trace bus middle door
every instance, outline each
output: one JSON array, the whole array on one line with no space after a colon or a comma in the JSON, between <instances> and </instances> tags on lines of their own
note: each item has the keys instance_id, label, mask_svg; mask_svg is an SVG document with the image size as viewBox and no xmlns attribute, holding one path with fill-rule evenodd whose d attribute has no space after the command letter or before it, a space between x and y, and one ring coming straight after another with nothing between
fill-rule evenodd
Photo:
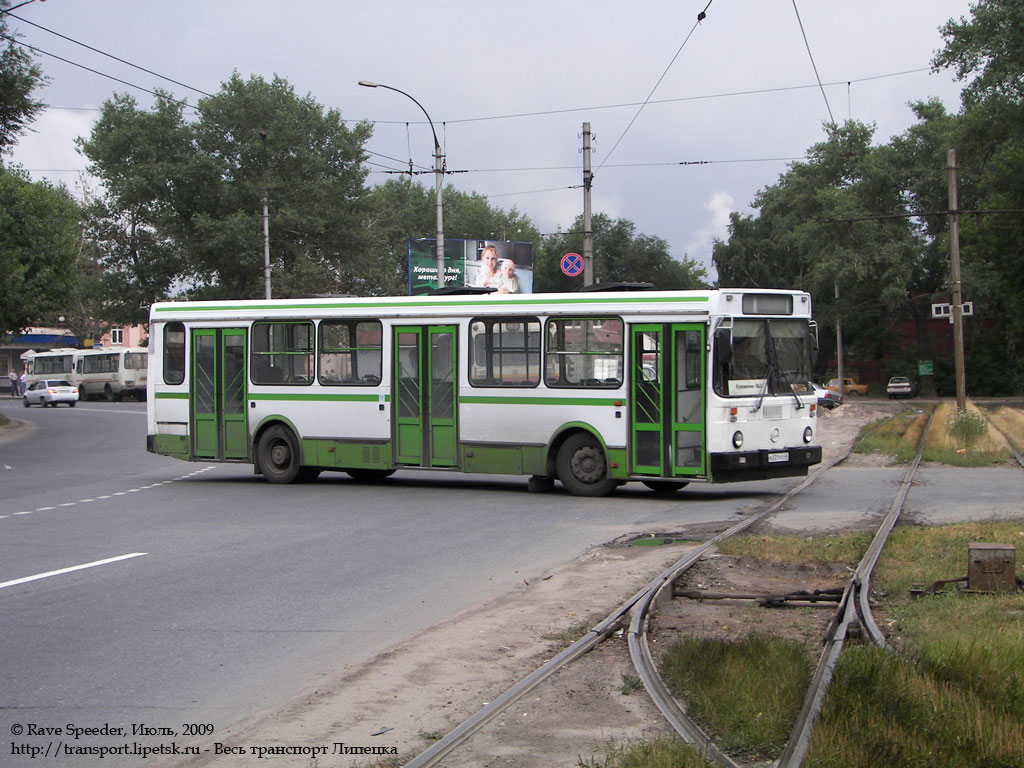
<instances>
[{"instance_id":1,"label":"bus middle door","mask_svg":"<svg viewBox=\"0 0 1024 768\"><path fill-rule=\"evenodd\" d=\"M705 326L701 324L638 324L630 326L632 335L630 369L631 466L632 474L671 478L706 476L705 425Z\"/></svg>"},{"instance_id":2,"label":"bus middle door","mask_svg":"<svg viewBox=\"0 0 1024 768\"><path fill-rule=\"evenodd\" d=\"M249 444L246 407L246 330L242 328L219 329L194 329L192 340L192 370L191 391L192 413L192 455L197 458L224 459L247 459L249 454Z\"/></svg>"},{"instance_id":3,"label":"bus middle door","mask_svg":"<svg viewBox=\"0 0 1024 768\"><path fill-rule=\"evenodd\" d=\"M395 463L410 466L437 467L456 467L458 462L456 355L457 326L399 326L394 328L393 390Z\"/></svg>"}]
</instances>

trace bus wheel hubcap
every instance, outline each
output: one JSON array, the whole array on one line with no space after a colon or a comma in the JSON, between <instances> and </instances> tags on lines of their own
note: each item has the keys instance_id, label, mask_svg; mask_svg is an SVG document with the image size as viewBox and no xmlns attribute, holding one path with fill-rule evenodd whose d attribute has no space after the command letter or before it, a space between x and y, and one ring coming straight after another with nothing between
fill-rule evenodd
<instances>
[{"instance_id":1,"label":"bus wheel hubcap","mask_svg":"<svg viewBox=\"0 0 1024 768\"><path fill-rule=\"evenodd\" d=\"M587 446L580 449L574 454L571 466L574 475L580 482L589 484L597 482L604 477L604 464L600 453L592 447Z\"/></svg>"},{"instance_id":2,"label":"bus wheel hubcap","mask_svg":"<svg viewBox=\"0 0 1024 768\"><path fill-rule=\"evenodd\" d=\"M272 463L277 467L287 466L290 460L290 452L289 448L286 444L279 442L272 447L270 454Z\"/></svg>"}]
</instances>

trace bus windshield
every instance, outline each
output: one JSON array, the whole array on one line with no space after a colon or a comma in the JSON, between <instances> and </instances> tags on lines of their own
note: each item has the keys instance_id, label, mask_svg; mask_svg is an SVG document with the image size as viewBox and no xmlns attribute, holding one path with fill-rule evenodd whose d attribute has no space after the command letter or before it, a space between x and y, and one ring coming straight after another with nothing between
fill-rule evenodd
<instances>
[{"instance_id":1,"label":"bus windshield","mask_svg":"<svg viewBox=\"0 0 1024 768\"><path fill-rule=\"evenodd\" d=\"M725 330L717 335L716 363L714 377L714 389L720 396L742 396L807 394L811 391L811 337L808 322L804 320L777 319L736 319L731 331Z\"/></svg>"}]
</instances>

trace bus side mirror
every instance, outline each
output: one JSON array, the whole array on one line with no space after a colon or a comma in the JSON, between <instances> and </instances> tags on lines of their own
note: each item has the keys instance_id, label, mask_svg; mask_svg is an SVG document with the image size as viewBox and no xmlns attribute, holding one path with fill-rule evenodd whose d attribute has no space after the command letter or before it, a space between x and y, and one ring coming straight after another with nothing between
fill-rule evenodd
<instances>
[{"instance_id":1,"label":"bus side mirror","mask_svg":"<svg viewBox=\"0 0 1024 768\"><path fill-rule=\"evenodd\" d=\"M816 332L811 335L810 341L811 343L811 361L812 367L816 366L819 355L819 344L817 334Z\"/></svg>"}]
</instances>

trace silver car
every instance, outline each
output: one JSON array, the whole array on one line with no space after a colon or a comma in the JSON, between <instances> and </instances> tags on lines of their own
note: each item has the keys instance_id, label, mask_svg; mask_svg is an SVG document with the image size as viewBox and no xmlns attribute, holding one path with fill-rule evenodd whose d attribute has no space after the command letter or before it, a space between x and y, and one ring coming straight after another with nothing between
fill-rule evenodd
<instances>
[{"instance_id":1,"label":"silver car","mask_svg":"<svg viewBox=\"0 0 1024 768\"><path fill-rule=\"evenodd\" d=\"M57 403L66 403L71 407L75 407L79 398L79 389L65 380L40 380L29 385L23 397L23 405L27 408L34 404L56 407Z\"/></svg>"}]
</instances>

